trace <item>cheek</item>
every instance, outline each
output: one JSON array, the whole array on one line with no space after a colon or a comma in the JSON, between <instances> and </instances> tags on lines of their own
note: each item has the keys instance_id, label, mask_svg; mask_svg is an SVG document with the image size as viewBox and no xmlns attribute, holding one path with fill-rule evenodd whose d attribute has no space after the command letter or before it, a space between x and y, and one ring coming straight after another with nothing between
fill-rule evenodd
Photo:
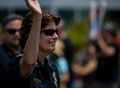
<instances>
[{"instance_id":1,"label":"cheek","mask_svg":"<svg viewBox=\"0 0 120 88\"><path fill-rule=\"evenodd\" d=\"M41 36L40 39L40 47L46 47L48 43L49 39L50 38L44 37Z\"/></svg>"},{"instance_id":2,"label":"cheek","mask_svg":"<svg viewBox=\"0 0 120 88\"><path fill-rule=\"evenodd\" d=\"M4 40L8 40L8 41L12 39L12 36L8 35L9 34L4 34L3 37Z\"/></svg>"}]
</instances>

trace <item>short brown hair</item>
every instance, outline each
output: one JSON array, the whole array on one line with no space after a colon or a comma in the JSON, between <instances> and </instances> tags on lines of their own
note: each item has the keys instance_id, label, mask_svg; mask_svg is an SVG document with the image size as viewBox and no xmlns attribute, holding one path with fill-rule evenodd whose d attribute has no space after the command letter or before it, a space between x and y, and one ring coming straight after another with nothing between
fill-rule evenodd
<instances>
[{"instance_id":1,"label":"short brown hair","mask_svg":"<svg viewBox=\"0 0 120 88\"><path fill-rule=\"evenodd\" d=\"M33 16L32 12L30 12L26 15L25 16L23 20L22 25L20 32L21 37L20 40L20 44L21 48L25 48L24 47L28 38L29 33L32 25L33 23ZM41 29L45 27L51 22L55 22L56 26L58 25L60 21L60 17L52 14L47 11L42 11L42 18L41 25Z\"/></svg>"},{"instance_id":2,"label":"short brown hair","mask_svg":"<svg viewBox=\"0 0 120 88\"><path fill-rule=\"evenodd\" d=\"M11 21L16 20L21 20L22 21L23 20L23 16L16 14L10 14L8 15L3 19L2 24L2 30L5 31L6 29L7 24Z\"/></svg>"}]
</instances>

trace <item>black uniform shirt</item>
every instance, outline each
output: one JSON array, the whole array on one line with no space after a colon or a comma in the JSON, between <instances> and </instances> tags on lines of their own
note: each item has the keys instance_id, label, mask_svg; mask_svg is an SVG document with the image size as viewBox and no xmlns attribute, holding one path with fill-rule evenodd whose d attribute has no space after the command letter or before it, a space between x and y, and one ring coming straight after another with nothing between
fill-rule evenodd
<instances>
[{"instance_id":1,"label":"black uniform shirt","mask_svg":"<svg viewBox=\"0 0 120 88\"><path fill-rule=\"evenodd\" d=\"M14 60L12 59L16 57L16 54L12 51L4 44L3 44L1 45L0 46L0 88L4 88L4 79L7 71L8 63L12 60Z\"/></svg>"},{"instance_id":2,"label":"black uniform shirt","mask_svg":"<svg viewBox=\"0 0 120 88\"><path fill-rule=\"evenodd\" d=\"M22 53L21 55L19 54L16 59L13 59L16 61L12 61L9 65L8 73L7 76L6 81L7 79L7 88L59 88L60 84L59 83L60 81L58 71L56 67L54 67L56 66L47 62L49 61L45 58L44 66L43 63L42 65L40 61L37 61L36 65L31 75L26 79L22 79L20 76L19 67L19 63L22 56Z\"/></svg>"},{"instance_id":3,"label":"black uniform shirt","mask_svg":"<svg viewBox=\"0 0 120 88\"><path fill-rule=\"evenodd\" d=\"M115 49L115 54L112 56L107 56L104 54L103 53L99 48L98 46L98 50L99 54L97 59L98 61L98 68L96 70L94 76L95 74L95 78L97 81L106 82L116 82L118 79L118 68L119 54L119 46L117 44L113 43L108 45L112 47Z\"/></svg>"}]
</instances>

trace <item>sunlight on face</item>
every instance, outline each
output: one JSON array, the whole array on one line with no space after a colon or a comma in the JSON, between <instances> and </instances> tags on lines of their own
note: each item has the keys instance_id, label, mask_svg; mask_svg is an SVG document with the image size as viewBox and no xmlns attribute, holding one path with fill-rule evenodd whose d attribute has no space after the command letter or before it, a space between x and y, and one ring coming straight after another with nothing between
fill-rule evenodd
<instances>
[{"instance_id":1,"label":"sunlight on face","mask_svg":"<svg viewBox=\"0 0 120 88\"><path fill-rule=\"evenodd\" d=\"M40 38L40 43L39 47L40 45L40 50L50 53L54 51L55 49L55 44L58 38L58 35L55 33L51 36L44 34L46 33L41 33ZM52 22L44 28L44 30L48 30L51 29L56 30L56 26L54 22Z\"/></svg>"}]
</instances>

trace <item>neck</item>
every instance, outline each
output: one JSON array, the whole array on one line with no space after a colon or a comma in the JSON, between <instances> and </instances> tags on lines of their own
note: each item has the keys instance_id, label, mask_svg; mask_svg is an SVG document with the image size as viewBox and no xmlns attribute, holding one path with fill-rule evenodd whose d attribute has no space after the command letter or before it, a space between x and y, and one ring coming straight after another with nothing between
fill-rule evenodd
<instances>
[{"instance_id":1,"label":"neck","mask_svg":"<svg viewBox=\"0 0 120 88\"><path fill-rule=\"evenodd\" d=\"M16 48L12 48L12 51L16 54L18 54L20 51L20 47Z\"/></svg>"},{"instance_id":2,"label":"neck","mask_svg":"<svg viewBox=\"0 0 120 88\"><path fill-rule=\"evenodd\" d=\"M9 45L6 44L6 45L13 53L18 54L20 51L20 47L19 46L15 46Z\"/></svg>"}]
</instances>

